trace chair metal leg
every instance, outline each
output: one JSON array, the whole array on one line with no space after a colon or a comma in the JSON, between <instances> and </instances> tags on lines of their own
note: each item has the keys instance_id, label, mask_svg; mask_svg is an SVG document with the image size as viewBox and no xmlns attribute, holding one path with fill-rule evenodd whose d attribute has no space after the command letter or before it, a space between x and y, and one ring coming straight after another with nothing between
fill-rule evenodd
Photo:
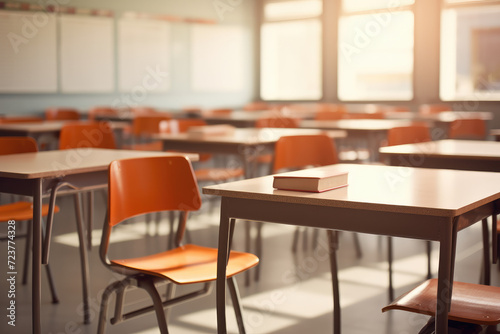
<instances>
[{"instance_id":1,"label":"chair metal leg","mask_svg":"<svg viewBox=\"0 0 500 334\"><path fill-rule=\"evenodd\" d=\"M139 286L148 292L152 299L159 327L161 334L168 334L168 330L167 326L165 313L163 307L163 303L156 287L153 281L149 280L142 280Z\"/></svg>"},{"instance_id":2,"label":"chair metal leg","mask_svg":"<svg viewBox=\"0 0 500 334\"><path fill-rule=\"evenodd\" d=\"M251 226L249 221L244 221L245 229L245 252L250 253L251 251ZM250 271L248 270L246 271L245 272L245 286L250 286L251 279L250 278Z\"/></svg>"},{"instance_id":3,"label":"chair metal leg","mask_svg":"<svg viewBox=\"0 0 500 334\"><path fill-rule=\"evenodd\" d=\"M93 228L94 208L94 192L89 190L88 195L88 204L87 202L88 208L88 215L87 219L88 223L87 230L87 239L88 237L87 246L89 251L91 251L92 247L92 236Z\"/></svg>"},{"instance_id":4,"label":"chair metal leg","mask_svg":"<svg viewBox=\"0 0 500 334\"><path fill-rule=\"evenodd\" d=\"M86 240L83 225L83 221L80 198L80 193L76 193L74 196L74 200L76 219L79 242L80 255L82 275L82 282L84 313L84 323L86 324L90 323L89 300L89 284L90 280L89 273L88 257L86 245Z\"/></svg>"},{"instance_id":5,"label":"chair metal leg","mask_svg":"<svg viewBox=\"0 0 500 334\"><path fill-rule=\"evenodd\" d=\"M334 334L341 334L341 319L340 298L338 272L337 257L336 252L338 248L338 232L331 230L327 230L327 233L329 244L330 265L331 269L333 296L334 315L333 324Z\"/></svg>"},{"instance_id":6,"label":"chair metal leg","mask_svg":"<svg viewBox=\"0 0 500 334\"><path fill-rule=\"evenodd\" d=\"M297 251L299 235L300 229L299 231L299 227L296 227L296 228L294 232L293 240L292 245L292 252L295 254Z\"/></svg>"},{"instance_id":7,"label":"chair metal leg","mask_svg":"<svg viewBox=\"0 0 500 334\"><path fill-rule=\"evenodd\" d=\"M175 295L176 285L172 283L169 283L167 286L166 296L167 300L169 300L173 299L174 295ZM171 312L172 307L168 307L165 311L165 316L168 322L168 320L169 316Z\"/></svg>"},{"instance_id":8,"label":"chair metal leg","mask_svg":"<svg viewBox=\"0 0 500 334\"><path fill-rule=\"evenodd\" d=\"M30 255L31 251L32 229L32 221L29 221L28 223L26 239L25 252L25 256L23 266L23 271L22 284L25 285L27 284L27 278L29 270ZM51 292L52 303L55 304L59 303L59 301L55 287L52 274L48 264L44 266L46 271L49 287Z\"/></svg>"},{"instance_id":9,"label":"chair metal leg","mask_svg":"<svg viewBox=\"0 0 500 334\"><path fill-rule=\"evenodd\" d=\"M232 277L227 279L228 288L230 293L235 314L238 326L239 332L240 334L244 334L246 333L243 320L240 302L240 297L238 287L236 282L235 277Z\"/></svg>"},{"instance_id":10,"label":"chair metal leg","mask_svg":"<svg viewBox=\"0 0 500 334\"><path fill-rule=\"evenodd\" d=\"M432 261L431 257L432 251L432 245L431 241L427 240L426 243L426 249L428 262L427 263L427 279L433 278L432 277Z\"/></svg>"},{"instance_id":11,"label":"chair metal leg","mask_svg":"<svg viewBox=\"0 0 500 334\"><path fill-rule=\"evenodd\" d=\"M32 221L29 221L28 223L26 239L25 250L25 256L24 260L23 269L22 284L25 285L27 284L27 279L29 267L29 262L31 249L32 231Z\"/></svg>"},{"instance_id":12,"label":"chair metal leg","mask_svg":"<svg viewBox=\"0 0 500 334\"><path fill-rule=\"evenodd\" d=\"M483 248L483 267L482 280L483 284L488 285L490 285L491 277L490 252L489 239L488 220L483 218L482 222L482 226Z\"/></svg>"},{"instance_id":13,"label":"chair metal leg","mask_svg":"<svg viewBox=\"0 0 500 334\"><path fill-rule=\"evenodd\" d=\"M262 259L262 229L263 223L261 222L257 222L257 227L256 246L256 256L260 259ZM261 266L256 266L255 268L254 279L257 283L258 282L260 277L260 270Z\"/></svg>"},{"instance_id":14,"label":"chair metal leg","mask_svg":"<svg viewBox=\"0 0 500 334\"><path fill-rule=\"evenodd\" d=\"M353 240L356 252L356 257L359 259L363 256L361 246L359 241L359 237L357 233L353 233Z\"/></svg>"},{"instance_id":15,"label":"chair metal leg","mask_svg":"<svg viewBox=\"0 0 500 334\"><path fill-rule=\"evenodd\" d=\"M117 281L119 282L115 282L107 287L104 291L101 298L99 317L98 323L97 334L104 334L104 333L106 326L106 320L108 307L108 303L110 295L118 288L123 285L123 281Z\"/></svg>"},{"instance_id":16,"label":"chair metal leg","mask_svg":"<svg viewBox=\"0 0 500 334\"><path fill-rule=\"evenodd\" d=\"M394 300L393 276L393 271L392 267L393 263L393 249L392 237L388 237L387 239L388 251L388 266L389 282L389 286L388 290L389 298L390 301Z\"/></svg>"}]
</instances>

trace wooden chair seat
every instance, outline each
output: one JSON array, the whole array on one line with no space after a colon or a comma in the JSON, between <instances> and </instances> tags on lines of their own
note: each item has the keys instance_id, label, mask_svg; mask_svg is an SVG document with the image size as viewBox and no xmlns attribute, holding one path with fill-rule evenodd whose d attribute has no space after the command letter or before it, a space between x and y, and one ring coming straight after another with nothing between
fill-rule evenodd
<instances>
[{"instance_id":1,"label":"wooden chair seat","mask_svg":"<svg viewBox=\"0 0 500 334\"><path fill-rule=\"evenodd\" d=\"M0 221L16 220L17 221L28 220L32 220L33 216L33 207L32 202L20 201L13 203L5 204L0 206ZM42 207L42 216L47 216L49 211L49 205L45 203ZM54 206L54 213L56 213L60 210L58 206Z\"/></svg>"},{"instance_id":2,"label":"wooden chair seat","mask_svg":"<svg viewBox=\"0 0 500 334\"><path fill-rule=\"evenodd\" d=\"M500 287L496 287L455 281L453 284L453 291L451 309L448 315L449 319L458 321L484 325L495 325L500 323ZM382 312L393 310L401 310L434 316L436 309L437 283L437 279L431 279L426 281L411 291L401 296L390 304L383 308Z\"/></svg>"},{"instance_id":3,"label":"wooden chair seat","mask_svg":"<svg viewBox=\"0 0 500 334\"><path fill-rule=\"evenodd\" d=\"M111 260L113 264L134 270L138 272L167 278L178 284L184 284L203 283L213 281L218 277L216 273L217 261L217 249L188 244L171 250L143 257L119 260ZM231 251L229 262L227 268L227 276L231 277L241 272L258 264L258 258L253 254Z\"/></svg>"}]
</instances>

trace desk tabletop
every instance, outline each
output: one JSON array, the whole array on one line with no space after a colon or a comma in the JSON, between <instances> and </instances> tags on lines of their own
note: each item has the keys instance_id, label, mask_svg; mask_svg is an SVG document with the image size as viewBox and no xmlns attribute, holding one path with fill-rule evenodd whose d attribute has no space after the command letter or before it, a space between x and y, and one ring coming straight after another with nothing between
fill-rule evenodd
<instances>
[{"instance_id":1,"label":"desk tabletop","mask_svg":"<svg viewBox=\"0 0 500 334\"><path fill-rule=\"evenodd\" d=\"M478 118L483 120L488 121L493 119L493 113L484 111L448 111L444 112L428 114L424 114L412 112L387 112L385 116L389 119L403 119L421 121L431 121L449 123L461 119L474 119Z\"/></svg>"},{"instance_id":2,"label":"desk tabletop","mask_svg":"<svg viewBox=\"0 0 500 334\"><path fill-rule=\"evenodd\" d=\"M379 149L381 156L394 154L405 155L412 155L419 154L427 156L438 156L442 158L465 158L491 160L500 161L500 142L491 141L469 140L457 140L445 139L447 140L442 140L420 143L400 145L385 147Z\"/></svg>"},{"instance_id":3,"label":"desk tabletop","mask_svg":"<svg viewBox=\"0 0 500 334\"><path fill-rule=\"evenodd\" d=\"M51 132L60 131L65 124L69 122L76 122L74 121L41 121L43 122L23 123L10 123L0 124L0 131L10 131L14 132L16 131L20 132L35 133ZM126 127L126 125L119 122L109 122L109 123L113 129L122 129Z\"/></svg>"},{"instance_id":4,"label":"desk tabletop","mask_svg":"<svg viewBox=\"0 0 500 334\"><path fill-rule=\"evenodd\" d=\"M0 156L0 177L20 179L32 179L46 177L51 177L106 170L111 162L115 160L143 157L162 156L177 156L182 155L187 157L192 161L198 160L198 154L193 154L141 151L85 148L80 149L59 150L30 153L13 154Z\"/></svg>"},{"instance_id":5,"label":"desk tabletop","mask_svg":"<svg viewBox=\"0 0 500 334\"><path fill-rule=\"evenodd\" d=\"M352 130L373 131L385 131L395 127L408 126L412 124L412 122L408 120L398 120L376 119L347 119L343 120L304 120L300 122L300 127L303 128L326 129Z\"/></svg>"},{"instance_id":6,"label":"desk tabletop","mask_svg":"<svg viewBox=\"0 0 500 334\"><path fill-rule=\"evenodd\" d=\"M226 135L209 135L201 137L193 136L187 133L173 134L166 134L166 133L154 135L153 138L164 141L173 142L207 143L235 144L240 145L256 145L276 142L281 136L302 135L326 134L333 138L344 138L347 134L343 131L325 131L314 129L272 128L236 128L234 131Z\"/></svg>"},{"instance_id":7,"label":"desk tabletop","mask_svg":"<svg viewBox=\"0 0 500 334\"><path fill-rule=\"evenodd\" d=\"M500 173L450 170L414 168L406 170L402 173L401 168L389 166L337 164L332 166L318 167L317 170L331 169L338 172L348 171L348 186L321 193L314 193L279 190L273 188L273 175L222 184L203 187L203 193L225 197L312 205L366 210L449 217L454 217L493 201L500 199Z\"/></svg>"}]
</instances>

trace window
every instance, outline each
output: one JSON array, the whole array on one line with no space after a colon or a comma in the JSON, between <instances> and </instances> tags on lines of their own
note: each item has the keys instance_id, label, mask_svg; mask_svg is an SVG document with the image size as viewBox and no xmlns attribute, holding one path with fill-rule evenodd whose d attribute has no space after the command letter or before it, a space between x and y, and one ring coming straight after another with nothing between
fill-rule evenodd
<instances>
[{"instance_id":1,"label":"window","mask_svg":"<svg viewBox=\"0 0 500 334\"><path fill-rule=\"evenodd\" d=\"M496 1L495 5L485 5L479 1L467 1L466 5L457 6L452 4L466 1L448 0L442 12L441 31L440 98L445 101L462 100L498 100L500 96L500 2Z\"/></svg>"},{"instance_id":2,"label":"window","mask_svg":"<svg viewBox=\"0 0 500 334\"><path fill-rule=\"evenodd\" d=\"M414 15L412 10L413 0L387 1L375 0L344 0L342 6L342 14L339 21L338 68L338 91L339 99L344 101L383 100L412 100L413 94Z\"/></svg>"},{"instance_id":3,"label":"window","mask_svg":"<svg viewBox=\"0 0 500 334\"><path fill-rule=\"evenodd\" d=\"M319 100L322 96L322 28L320 16L322 15L322 0L299 0L279 1L265 0L264 5L264 22L261 27L261 96L263 100Z\"/></svg>"}]
</instances>

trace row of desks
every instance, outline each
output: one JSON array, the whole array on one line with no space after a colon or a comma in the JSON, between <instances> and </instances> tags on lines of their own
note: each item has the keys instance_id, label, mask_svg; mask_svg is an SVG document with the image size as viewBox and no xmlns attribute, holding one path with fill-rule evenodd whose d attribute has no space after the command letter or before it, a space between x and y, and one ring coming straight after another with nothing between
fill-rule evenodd
<instances>
[{"instance_id":1,"label":"row of desks","mask_svg":"<svg viewBox=\"0 0 500 334\"><path fill-rule=\"evenodd\" d=\"M344 190L315 195L279 191L272 189L272 177L266 177L204 188L204 193L222 196L221 218L219 248L219 279L217 283L217 300L219 333L225 333L224 302L224 265L227 255L228 233L232 218L277 222L359 232L433 240L440 242L440 259L438 296L446 296L453 278L453 261L455 248L456 232L500 210L500 174L415 169L401 176L401 182L394 188L387 184L387 174L400 175L401 169L397 167L338 165L350 170L352 183ZM106 168L112 160L130 157L166 154L147 152L86 150L83 158L81 150L40 152L24 155L24 160L8 156L0 157L0 191L32 196L34 200L33 292L33 333L40 333L40 313L41 219L40 212L42 196L48 192L54 183L66 178L86 188L107 183ZM402 147L406 152L390 152L397 147L381 149L382 156L390 158L390 163L399 166L401 160L410 162L405 166L442 168L448 165L432 165L440 156L449 160L456 169L491 170L500 171L500 143L457 141L440 141L421 146ZM317 133L321 130L291 129L238 129L231 138L193 139L183 135L159 137L169 149L237 154L248 164L257 155L272 150L273 144L280 136L302 133ZM446 333L445 324L447 313L438 314L438 333ZM341 138L347 134L342 131L329 132L333 138ZM445 298L439 298L439 306L446 306L450 301ZM377 224L365 224L368 217ZM423 193L435 196L418 196ZM75 160L75 155L83 159ZM488 165L486 169L477 167Z\"/></svg>"}]
</instances>

